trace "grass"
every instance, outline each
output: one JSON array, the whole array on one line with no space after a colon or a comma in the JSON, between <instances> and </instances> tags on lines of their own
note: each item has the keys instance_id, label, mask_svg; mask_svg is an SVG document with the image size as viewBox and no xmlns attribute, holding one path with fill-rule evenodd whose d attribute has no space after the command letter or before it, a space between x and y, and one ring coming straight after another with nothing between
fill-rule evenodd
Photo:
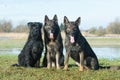
<instances>
[{"instance_id":1,"label":"grass","mask_svg":"<svg viewBox=\"0 0 120 80\"><path fill-rule=\"evenodd\" d=\"M120 44L120 38L115 37L117 38L113 37L109 38L110 37L104 37L100 38L86 38L92 47L93 46L118 46L119 48Z\"/></svg>"},{"instance_id":2,"label":"grass","mask_svg":"<svg viewBox=\"0 0 120 80\"><path fill-rule=\"evenodd\" d=\"M0 54L0 80L119 80L120 76L120 70L105 70L107 69L99 70L95 70L97 71L91 70L86 70L82 72L80 72L78 71L78 67L74 66L69 67L69 69L68 71L64 71L61 69L62 70L57 70L53 68L49 70L45 68L32 68L16 67L12 67L9 65L16 63L17 63L17 55L15 54ZM92 47L93 46L120 46L120 38L86 38ZM0 40L0 48L22 48L24 45L26 41L26 39L7 39L5 40ZM99 61L100 65L104 66L113 65L120 65L120 59L115 60L99 59ZM70 59L70 64L74 64L74 61Z\"/></svg>"},{"instance_id":3,"label":"grass","mask_svg":"<svg viewBox=\"0 0 120 80\"><path fill-rule=\"evenodd\" d=\"M62 70L57 70L54 68L53 68L49 70L45 68L32 68L16 67L12 67L9 65L16 63L17 63L17 55L13 54L15 55L5 54L1 54L0 57L0 80L119 80L120 75L118 74L120 74L120 70L105 70L107 69L99 70L95 70L97 71L91 70L86 70L82 72L80 72L78 71L78 67L74 66L69 67L69 70L68 71L64 71L61 69ZM111 60L103 59L99 59L100 65L120 65L120 60ZM74 64L74 61L70 59L70 64Z\"/></svg>"},{"instance_id":4,"label":"grass","mask_svg":"<svg viewBox=\"0 0 120 80\"><path fill-rule=\"evenodd\" d=\"M0 48L4 48L2 49L9 48L22 48L24 45L26 41L26 39L8 39L4 40L0 40Z\"/></svg>"},{"instance_id":5,"label":"grass","mask_svg":"<svg viewBox=\"0 0 120 80\"><path fill-rule=\"evenodd\" d=\"M90 45L93 46L118 46L119 48L120 44L120 38L86 38ZM22 48L24 45L26 41L26 39L7 39L5 40L0 40L0 48Z\"/></svg>"}]
</instances>

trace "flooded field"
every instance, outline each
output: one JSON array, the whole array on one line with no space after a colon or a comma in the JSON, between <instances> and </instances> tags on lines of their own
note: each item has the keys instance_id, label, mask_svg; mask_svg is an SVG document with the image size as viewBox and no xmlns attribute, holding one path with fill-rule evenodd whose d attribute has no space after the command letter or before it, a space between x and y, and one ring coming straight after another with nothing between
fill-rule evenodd
<instances>
[{"instance_id":1,"label":"flooded field","mask_svg":"<svg viewBox=\"0 0 120 80\"><path fill-rule=\"evenodd\" d=\"M111 47L105 46L107 47L93 47L93 49L96 54L98 58L105 58L109 59L120 58L120 47ZM15 54L19 54L21 50L21 48L13 48L11 49L0 49L0 54L12 54L10 55ZM65 53L65 48L64 50L64 55Z\"/></svg>"}]
</instances>

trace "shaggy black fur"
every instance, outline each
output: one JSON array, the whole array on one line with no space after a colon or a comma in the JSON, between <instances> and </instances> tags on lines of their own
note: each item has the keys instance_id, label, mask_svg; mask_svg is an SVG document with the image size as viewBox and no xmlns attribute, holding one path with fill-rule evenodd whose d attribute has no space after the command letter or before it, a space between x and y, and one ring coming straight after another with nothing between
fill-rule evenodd
<instances>
[{"instance_id":1,"label":"shaggy black fur","mask_svg":"<svg viewBox=\"0 0 120 80\"><path fill-rule=\"evenodd\" d=\"M30 22L29 21L28 26L30 30L28 39L24 47L21 52L18 56L18 64L11 65L13 66L17 66L32 67L40 67L40 60L43 49L43 42L41 34L42 35L41 33L42 23L36 22Z\"/></svg>"}]
</instances>

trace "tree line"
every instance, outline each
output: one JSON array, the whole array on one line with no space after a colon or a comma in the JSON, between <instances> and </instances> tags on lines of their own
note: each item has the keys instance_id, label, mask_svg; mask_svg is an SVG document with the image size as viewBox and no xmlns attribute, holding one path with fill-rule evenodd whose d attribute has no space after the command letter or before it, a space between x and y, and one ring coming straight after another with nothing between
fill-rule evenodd
<instances>
[{"instance_id":1,"label":"tree line","mask_svg":"<svg viewBox=\"0 0 120 80\"><path fill-rule=\"evenodd\" d=\"M0 32L8 32L6 33L12 32L16 32L20 33L24 32L28 32L29 29L28 29L27 25L23 24L19 24L15 27L14 28L11 21L9 21L1 20L0 23Z\"/></svg>"},{"instance_id":2,"label":"tree line","mask_svg":"<svg viewBox=\"0 0 120 80\"><path fill-rule=\"evenodd\" d=\"M107 26L105 27L107 28L103 28L102 26L97 27L99 28L93 27L92 27L87 30L84 30L87 32L91 34L95 34L99 36L101 36L105 34L120 34L120 21L118 20L116 20L112 22ZM0 23L0 32L8 32L6 33L12 32L16 32L20 33L24 32L28 32L29 30L26 24L19 24L15 27L14 28L11 21L9 21L1 20ZM60 25L60 29L63 30L64 30L64 26L62 22Z\"/></svg>"},{"instance_id":3,"label":"tree line","mask_svg":"<svg viewBox=\"0 0 120 80\"><path fill-rule=\"evenodd\" d=\"M97 27L99 28L93 27L92 27L89 29L87 31L92 34L98 34L96 35L101 36L105 34L120 34L120 21L118 19L110 23L109 24L106 28L104 28L101 26Z\"/></svg>"}]
</instances>

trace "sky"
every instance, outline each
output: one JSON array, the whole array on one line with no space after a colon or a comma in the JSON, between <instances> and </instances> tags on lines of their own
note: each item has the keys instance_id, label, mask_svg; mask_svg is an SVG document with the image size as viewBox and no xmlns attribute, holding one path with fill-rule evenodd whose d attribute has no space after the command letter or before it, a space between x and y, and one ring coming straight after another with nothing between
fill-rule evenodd
<instances>
[{"instance_id":1,"label":"sky","mask_svg":"<svg viewBox=\"0 0 120 80\"><path fill-rule=\"evenodd\" d=\"M116 20L116 19L120 19L120 0L0 0L0 20L5 20L10 21L12 22L14 27L19 24L21 23L23 24L27 24L27 22L40 22L44 23L44 18L46 14L50 19L53 19L53 16L56 14L58 18L59 24L63 23L63 20L64 16L67 16L69 20L70 21L74 21L79 17L81 17L81 22L80 29L88 29L92 27L100 27L98 26L106 27L112 22Z\"/></svg>"}]
</instances>

